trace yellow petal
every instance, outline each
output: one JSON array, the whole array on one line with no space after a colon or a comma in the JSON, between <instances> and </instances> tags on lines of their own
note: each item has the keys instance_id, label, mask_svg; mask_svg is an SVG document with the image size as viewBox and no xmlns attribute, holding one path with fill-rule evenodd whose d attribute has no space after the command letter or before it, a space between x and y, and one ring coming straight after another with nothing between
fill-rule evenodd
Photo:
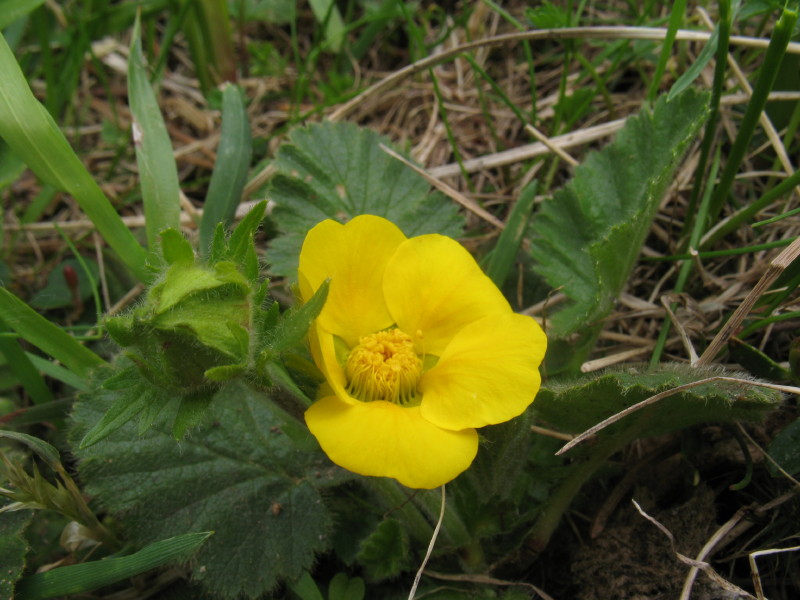
<instances>
[{"instance_id":1,"label":"yellow petal","mask_svg":"<svg viewBox=\"0 0 800 600\"><path fill-rule=\"evenodd\" d=\"M324 221L310 230L305 239L299 259L299 275L300 289L303 301L308 301L325 279L332 278L327 301L317 321L328 331L342 338L351 346L355 346L361 336L389 327L394 323L383 300L382 280L385 265L395 250L407 237L393 224L382 218L371 215L361 215L344 225L331 220Z\"/></svg>"},{"instance_id":2,"label":"yellow petal","mask_svg":"<svg viewBox=\"0 0 800 600\"><path fill-rule=\"evenodd\" d=\"M334 336L316 323L309 330L309 340L312 356L317 366L326 378L332 392L343 401L347 403L356 403L360 401L350 395L346 390L347 384L346 375L344 370L337 359Z\"/></svg>"},{"instance_id":3,"label":"yellow petal","mask_svg":"<svg viewBox=\"0 0 800 600\"><path fill-rule=\"evenodd\" d=\"M441 427L456 430L503 422L521 414L533 400L540 386L541 380L538 367L544 356L547 342L544 333L533 318L513 313L488 317L470 324L457 334L441 355L437 364L422 376L419 387L423 395L420 409L424 418Z\"/></svg>"},{"instance_id":4,"label":"yellow petal","mask_svg":"<svg viewBox=\"0 0 800 600\"><path fill-rule=\"evenodd\" d=\"M438 428L420 416L419 407L404 408L392 403L381 401L345 404L332 395L316 402L305 413L306 423L324 451L334 463L361 475L390 477L411 488L431 489L446 483L468 468L477 453L478 437L474 430L450 431Z\"/></svg>"},{"instance_id":5,"label":"yellow petal","mask_svg":"<svg viewBox=\"0 0 800 600\"><path fill-rule=\"evenodd\" d=\"M383 288L387 305L399 328L414 338L419 352L439 356L449 341L467 324L491 314L511 313L510 306L495 285L482 271L468 251L457 242L444 236L432 234L409 239L399 246L386 267Z\"/></svg>"}]
</instances>

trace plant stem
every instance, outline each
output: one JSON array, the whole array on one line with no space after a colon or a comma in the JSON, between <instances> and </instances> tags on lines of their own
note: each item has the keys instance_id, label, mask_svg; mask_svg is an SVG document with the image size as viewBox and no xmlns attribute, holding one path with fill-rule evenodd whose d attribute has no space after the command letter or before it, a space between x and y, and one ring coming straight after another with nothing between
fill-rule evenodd
<instances>
[{"instance_id":1,"label":"plant stem","mask_svg":"<svg viewBox=\"0 0 800 600\"><path fill-rule=\"evenodd\" d=\"M637 437L646 426L653 414L653 409L649 408L642 412L639 418L626 429L617 434L611 436L594 447L588 459L575 467L572 472L555 490L551 495L542 512L530 531L526 540L526 546L536 554L540 553L546 548L562 517L582 487L605 463L608 459Z\"/></svg>"}]
</instances>

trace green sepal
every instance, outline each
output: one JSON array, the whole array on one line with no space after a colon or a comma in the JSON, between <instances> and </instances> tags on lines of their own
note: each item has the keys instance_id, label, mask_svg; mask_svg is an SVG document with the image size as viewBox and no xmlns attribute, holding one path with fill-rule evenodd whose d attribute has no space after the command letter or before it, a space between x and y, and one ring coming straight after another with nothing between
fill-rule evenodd
<instances>
[{"instance_id":1,"label":"green sepal","mask_svg":"<svg viewBox=\"0 0 800 600\"><path fill-rule=\"evenodd\" d=\"M263 312L263 306L269 294L269 280L266 279L258 285L253 286L252 305L259 308L258 312Z\"/></svg>"},{"instance_id":2,"label":"green sepal","mask_svg":"<svg viewBox=\"0 0 800 600\"><path fill-rule=\"evenodd\" d=\"M102 381L101 388L115 399L98 423L88 431L80 443L79 448L87 448L102 440L134 418L138 415L142 415L139 422L139 432L141 436L153 423L156 417L172 396L163 388L154 385L141 374L139 369L132 367L128 367Z\"/></svg>"},{"instance_id":3,"label":"green sepal","mask_svg":"<svg viewBox=\"0 0 800 600\"><path fill-rule=\"evenodd\" d=\"M204 389L182 397L172 428L172 434L175 440L181 440L184 436L186 431L200 424L205 416L217 390Z\"/></svg>"},{"instance_id":4,"label":"green sepal","mask_svg":"<svg viewBox=\"0 0 800 600\"><path fill-rule=\"evenodd\" d=\"M160 236L161 240L160 245L163 257L168 264L172 265L180 263L193 263L195 259L195 255L192 247L188 240L179 232L174 229L170 228L161 232Z\"/></svg>"},{"instance_id":5,"label":"green sepal","mask_svg":"<svg viewBox=\"0 0 800 600\"><path fill-rule=\"evenodd\" d=\"M117 373L106 378L102 383L102 388L108 390L114 391L125 390L139 383L141 379L135 368L131 367L132 368L126 368Z\"/></svg>"},{"instance_id":6,"label":"green sepal","mask_svg":"<svg viewBox=\"0 0 800 600\"><path fill-rule=\"evenodd\" d=\"M109 435L126 424L145 409L147 402L141 386L130 389L130 394L126 394L117 399L106 412L101 419L84 437L80 443L79 448L83 449L91 446L104 439Z\"/></svg>"},{"instance_id":7,"label":"green sepal","mask_svg":"<svg viewBox=\"0 0 800 600\"><path fill-rule=\"evenodd\" d=\"M222 223L218 223L214 231L214 235L212 241L209 252L208 263L212 264L224 260L227 255L227 242L225 225Z\"/></svg>"},{"instance_id":8,"label":"green sepal","mask_svg":"<svg viewBox=\"0 0 800 600\"><path fill-rule=\"evenodd\" d=\"M161 393L153 393L150 397L148 402L140 414L137 429L138 435L142 436L151 428L162 411L171 401L176 400L176 397L168 393L164 390L157 390Z\"/></svg>"},{"instance_id":9,"label":"green sepal","mask_svg":"<svg viewBox=\"0 0 800 600\"><path fill-rule=\"evenodd\" d=\"M242 220L232 233L228 245L229 258L241 266L248 280L257 281L259 273L259 264L253 241L254 235L264 217L267 202L263 201L255 206Z\"/></svg>"},{"instance_id":10,"label":"green sepal","mask_svg":"<svg viewBox=\"0 0 800 600\"><path fill-rule=\"evenodd\" d=\"M161 314L170 309L183 300L195 294L216 290L222 286L230 284L240 288L239 292L243 295L248 294L250 286L248 282L239 272L235 264L226 261L216 263L213 269L197 265L176 264L169 268L163 281L152 288L146 304L150 306L155 314Z\"/></svg>"},{"instance_id":11,"label":"green sepal","mask_svg":"<svg viewBox=\"0 0 800 600\"><path fill-rule=\"evenodd\" d=\"M205 378L211 381L218 382L223 382L231 380L244 374L248 366L244 364L238 364L236 365L226 365L214 367L207 370L204 373Z\"/></svg>"},{"instance_id":12,"label":"green sepal","mask_svg":"<svg viewBox=\"0 0 800 600\"><path fill-rule=\"evenodd\" d=\"M273 328L268 331L263 332L269 349L273 354L278 355L298 345L305 337L309 328L321 311L327 298L330 282L328 278L319 288L308 302L286 312Z\"/></svg>"},{"instance_id":13,"label":"green sepal","mask_svg":"<svg viewBox=\"0 0 800 600\"><path fill-rule=\"evenodd\" d=\"M247 357L249 352L250 336L248 329L247 329L240 324L232 321L229 321L226 325L229 331L236 342L238 347L237 356Z\"/></svg>"},{"instance_id":14,"label":"green sepal","mask_svg":"<svg viewBox=\"0 0 800 600\"><path fill-rule=\"evenodd\" d=\"M258 345L261 348L266 345L267 341L271 338L272 332L277 325L280 317L280 306L278 302L273 302L265 309L258 311L254 317L254 330L263 342Z\"/></svg>"},{"instance_id":15,"label":"green sepal","mask_svg":"<svg viewBox=\"0 0 800 600\"><path fill-rule=\"evenodd\" d=\"M263 363L263 368L258 371L265 375L271 383L289 392L296 398L302 401L306 406L310 406L312 401L297 384L283 364L278 361L273 360L269 360Z\"/></svg>"}]
</instances>

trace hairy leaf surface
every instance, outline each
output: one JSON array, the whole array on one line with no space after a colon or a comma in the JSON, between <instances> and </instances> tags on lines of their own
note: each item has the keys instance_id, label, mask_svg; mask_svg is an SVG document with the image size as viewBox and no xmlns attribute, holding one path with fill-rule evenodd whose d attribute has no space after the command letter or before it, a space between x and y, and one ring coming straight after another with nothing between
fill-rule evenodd
<instances>
[{"instance_id":1,"label":"hairy leaf surface","mask_svg":"<svg viewBox=\"0 0 800 600\"><path fill-rule=\"evenodd\" d=\"M0 598L14 598L14 584L22 573L25 563L25 555L28 545L23 535L24 530L33 515L33 511L27 510L0 513L0 566Z\"/></svg>"},{"instance_id":2,"label":"hairy leaf surface","mask_svg":"<svg viewBox=\"0 0 800 600\"><path fill-rule=\"evenodd\" d=\"M272 271L277 274L294 276L303 239L310 228L327 218L344 222L360 214L373 214L391 220L408 236L430 233L439 233L455 237L461 234L463 222L454 205L438 193L431 193L428 183L378 147L382 143L389 145L388 141L369 129L361 129L352 124L326 122L293 131L287 144L281 147L275 162L278 173L271 182L270 197L276 204L273 216L283 235L275 239L267 256Z\"/></svg>"},{"instance_id":3,"label":"hairy leaf surface","mask_svg":"<svg viewBox=\"0 0 800 600\"><path fill-rule=\"evenodd\" d=\"M707 95L690 90L669 102L661 97L653 109L629 119L614 142L599 152L590 154L576 170L572 180L543 203L541 211L534 218L531 251L536 262L535 271L544 277L553 288L560 288L573 302L551 316L551 330L557 337L566 336L600 320L610 311L614 300L624 288L659 204L683 155L704 121L707 113Z\"/></svg>"},{"instance_id":4,"label":"hairy leaf surface","mask_svg":"<svg viewBox=\"0 0 800 600\"><path fill-rule=\"evenodd\" d=\"M682 385L690 384L715 376L737 377L742 374L725 372L718 369L692 368L681 365L665 365L657 369L642 369L632 367L581 378L575 381L558 382L542 389L533 405L535 420L564 433L579 434L606 419L654 395ZM781 398L778 392L750 385L724 381L715 381L687 389L659 400L649 408L643 408L601 431L600 435L606 436L629 426L638 419L642 419L637 438L663 434L706 422L729 422L741 419L754 420L761 418L766 411L777 406Z\"/></svg>"},{"instance_id":5,"label":"hairy leaf surface","mask_svg":"<svg viewBox=\"0 0 800 600\"><path fill-rule=\"evenodd\" d=\"M304 427L276 407L263 395L239 383L230 383L217 393L208 412L208 422L179 443L157 425L140 437L135 424L129 423L92 447L78 451L81 478L99 505L115 514L129 538L139 547L164 538L192 532L215 531L196 556L192 576L211 592L225 598L245 597L255 598L271 590L283 578L295 578L313 564L315 553L325 550L332 520L320 497L320 489L349 477L326 460ZM72 438L74 447L114 401L107 394L87 397L76 405Z\"/></svg>"}]
</instances>

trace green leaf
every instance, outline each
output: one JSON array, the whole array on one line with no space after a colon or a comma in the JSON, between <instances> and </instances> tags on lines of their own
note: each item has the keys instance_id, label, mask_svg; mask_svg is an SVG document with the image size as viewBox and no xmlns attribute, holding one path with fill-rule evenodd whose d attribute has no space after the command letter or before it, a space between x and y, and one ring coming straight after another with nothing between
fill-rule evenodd
<instances>
[{"instance_id":1,"label":"green leaf","mask_svg":"<svg viewBox=\"0 0 800 600\"><path fill-rule=\"evenodd\" d=\"M537 263L535 270L554 288L562 287L564 292L574 302L551 317L551 332L560 338L603 320L624 287L663 195L683 154L693 140L706 115L707 95L688 91L668 104L662 95L652 112L646 111L636 117L630 118L614 142L599 152L593 153L577 168L573 179L544 203L533 224L532 254Z\"/></svg>"},{"instance_id":2,"label":"green leaf","mask_svg":"<svg viewBox=\"0 0 800 600\"><path fill-rule=\"evenodd\" d=\"M242 266L248 279L254 282L258 277L258 263L253 240L255 233L264 217L266 209L266 202L260 202L245 216L232 233L228 245L228 251L230 259Z\"/></svg>"},{"instance_id":3,"label":"green leaf","mask_svg":"<svg viewBox=\"0 0 800 600\"><path fill-rule=\"evenodd\" d=\"M99 281L99 269L94 261L87 258L83 259L92 277L91 281L78 260L70 258L65 260L49 273L46 286L32 296L29 302L31 307L41 310L69 307L74 305L73 294L66 281L63 270L68 267L74 269L78 278L78 292L81 300L87 300L92 296Z\"/></svg>"},{"instance_id":4,"label":"green leaf","mask_svg":"<svg viewBox=\"0 0 800 600\"><path fill-rule=\"evenodd\" d=\"M267 338L270 351L275 354L280 354L297 346L305 337L311 324L319 314L326 302L330 282L328 278L319 288L308 302L286 312L279 320L277 324L273 329L262 333Z\"/></svg>"},{"instance_id":5,"label":"green leaf","mask_svg":"<svg viewBox=\"0 0 800 600\"><path fill-rule=\"evenodd\" d=\"M326 41L332 51L339 52L344 40L345 28L342 16L334 0L310 0L310 4L315 17L317 21L325 26L325 35Z\"/></svg>"},{"instance_id":6,"label":"green leaf","mask_svg":"<svg viewBox=\"0 0 800 600\"><path fill-rule=\"evenodd\" d=\"M44 461L50 467L55 471L59 471L63 470L61 464L60 455L57 449L51 445L37 437L19 432L0 430L0 438L11 439L25 445Z\"/></svg>"},{"instance_id":7,"label":"green leaf","mask_svg":"<svg viewBox=\"0 0 800 600\"><path fill-rule=\"evenodd\" d=\"M173 422L172 433L175 440L181 440L189 429L193 428L199 425L207 415L208 409L214 398L214 390L199 390L193 393L183 396L178 407L178 411Z\"/></svg>"},{"instance_id":8,"label":"green leaf","mask_svg":"<svg viewBox=\"0 0 800 600\"><path fill-rule=\"evenodd\" d=\"M714 29L709 39L695 60L683 74L677 79L668 92L667 100L671 101L689 87L700 74L707 65L716 52L719 41L720 28L718 24Z\"/></svg>"},{"instance_id":9,"label":"green leaf","mask_svg":"<svg viewBox=\"0 0 800 600\"><path fill-rule=\"evenodd\" d=\"M78 390L83 391L89 388L85 379L57 364L40 356L26 352L26 356L36 368L51 378L62 382Z\"/></svg>"},{"instance_id":10,"label":"green leaf","mask_svg":"<svg viewBox=\"0 0 800 600\"><path fill-rule=\"evenodd\" d=\"M152 393L152 387L139 376L132 385L117 389L113 387L109 388L109 395L115 398L114 402L105 413L102 418L84 437L80 444L80 448L86 448L100 441L130 421L147 407ZM138 375L135 371L131 369L131 374Z\"/></svg>"},{"instance_id":11,"label":"green leaf","mask_svg":"<svg viewBox=\"0 0 800 600\"><path fill-rule=\"evenodd\" d=\"M0 134L14 153L28 165L34 173L46 183L73 196L103 237L142 281L147 281L151 275L145 266L146 253L122 220L112 205L76 155L48 112L34 96L5 39L0 34L0 80L3 84L0 88Z\"/></svg>"},{"instance_id":12,"label":"green leaf","mask_svg":"<svg viewBox=\"0 0 800 600\"><path fill-rule=\"evenodd\" d=\"M105 363L101 358L82 345L70 335L37 313L22 301L4 288L0 288L0 318L23 338L46 353L60 361L68 368L80 376L87 376L90 370Z\"/></svg>"},{"instance_id":13,"label":"green leaf","mask_svg":"<svg viewBox=\"0 0 800 600\"><path fill-rule=\"evenodd\" d=\"M0 598L15 598L14 591L15 583L21 575L25 566L25 556L28 546L23 533L25 528L33 515L33 511L27 510L0 512L0 566Z\"/></svg>"},{"instance_id":14,"label":"green leaf","mask_svg":"<svg viewBox=\"0 0 800 600\"><path fill-rule=\"evenodd\" d=\"M315 554L326 549L332 522L319 491L323 487L338 484L352 476L333 466L315 446L305 427L275 407L263 391L255 391L238 382L232 382L219 391L208 412L215 425L192 432L178 445L167 431L161 431L158 424L140 437L134 425L130 423L93 447L77 451L81 479L98 504L111 513L133 543L143 545L165 537L193 531L216 531L193 561L193 577L211 594L221 598L256 598L272 590L282 579L295 579L314 564ZM87 397L76 403L71 439L74 446L108 409L108 398Z\"/></svg>"},{"instance_id":15,"label":"green leaf","mask_svg":"<svg viewBox=\"0 0 800 600\"><path fill-rule=\"evenodd\" d=\"M579 434L609 417L658 393L715 376L725 375L733 377L737 374L725 373L715 368L699 368L670 364L656 369L643 370L633 367L582 378L576 381L555 383L541 389L533 405L536 421L566 433ZM601 431L599 436L611 436L622 428L629 427L632 419L640 419L645 412L649 412L637 437L660 435L702 423L714 421L756 420L780 403L780 393L755 386L719 381L687 389L658 401L652 407L629 416Z\"/></svg>"},{"instance_id":16,"label":"green leaf","mask_svg":"<svg viewBox=\"0 0 800 600\"><path fill-rule=\"evenodd\" d=\"M214 367L209 369L204 372L204 376L211 381L218 382L224 382L238 377L245 373L247 365L242 364L240 365L226 365Z\"/></svg>"},{"instance_id":17,"label":"green leaf","mask_svg":"<svg viewBox=\"0 0 800 600\"><path fill-rule=\"evenodd\" d=\"M319 588L311 575L308 571L304 571L302 575L297 581L287 582L287 587L297 596L302 600L324 600L324 597L319 589Z\"/></svg>"},{"instance_id":18,"label":"green leaf","mask_svg":"<svg viewBox=\"0 0 800 600\"><path fill-rule=\"evenodd\" d=\"M412 171L380 149L379 144L391 145L386 139L367 129L362 129L352 124L324 122L293 131L288 142L279 150L275 163L277 173L270 182L269 196L276 204L272 215L283 235L272 242L267 258L273 273L295 277L302 242L309 229L326 218L343 222L361 214L372 214L384 217L396 224L408 236L434 232L458 238L463 228L463 218L458 214L456 206L438 193L430 193L430 185Z\"/></svg>"},{"instance_id":19,"label":"green leaf","mask_svg":"<svg viewBox=\"0 0 800 600\"><path fill-rule=\"evenodd\" d=\"M522 476L521 472L529 455L531 416L530 410L507 422L481 429L481 447L474 463L462 478L472 484L474 496L485 502L508 499Z\"/></svg>"},{"instance_id":20,"label":"green leaf","mask_svg":"<svg viewBox=\"0 0 800 600\"><path fill-rule=\"evenodd\" d=\"M35 404L41 404L53 401L53 395L41 375L17 340L12 337L2 336L0 340L0 353L19 382ZM8 331L6 324L0 318L0 332L4 333Z\"/></svg>"},{"instance_id":21,"label":"green leaf","mask_svg":"<svg viewBox=\"0 0 800 600\"><path fill-rule=\"evenodd\" d=\"M31 12L44 3L44 0L1 0L0 5L0 30L4 29L13 23Z\"/></svg>"},{"instance_id":22,"label":"green leaf","mask_svg":"<svg viewBox=\"0 0 800 600\"><path fill-rule=\"evenodd\" d=\"M191 244L179 231L170 228L160 232L160 244L162 255L168 264L184 263L189 264L194 263L195 255Z\"/></svg>"},{"instance_id":23,"label":"green leaf","mask_svg":"<svg viewBox=\"0 0 800 600\"><path fill-rule=\"evenodd\" d=\"M792 475L800 473L800 418L790 424L774 437L770 445L768 451L769 456L773 458L781 467L785 471ZM785 477L769 462L768 468L773 476L780 477Z\"/></svg>"},{"instance_id":24,"label":"green leaf","mask_svg":"<svg viewBox=\"0 0 800 600\"><path fill-rule=\"evenodd\" d=\"M222 118L221 135L216 159L207 194L203 206L203 214L200 226L200 238L199 242L201 254L208 255L217 224L224 223L227 227L233 220L237 206L241 200L252 154L252 142L249 122L241 90L237 85L225 84L222 90Z\"/></svg>"},{"instance_id":25,"label":"green leaf","mask_svg":"<svg viewBox=\"0 0 800 600\"><path fill-rule=\"evenodd\" d=\"M410 555L409 541L406 531L396 519L389 518L380 522L373 533L363 541L357 559L365 568L365 573L368 579L376 581L394 577L400 574L403 569L407 567L407 560Z\"/></svg>"},{"instance_id":26,"label":"green leaf","mask_svg":"<svg viewBox=\"0 0 800 600\"><path fill-rule=\"evenodd\" d=\"M363 600L365 596L365 587L364 580L359 577L350 578L344 573L338 573L331 581L329 585L328 596L328 600Z\"/></svg>"},{"instance_id":27,"label":"green leaf","mask_svg":"<svg viewBox=\"0 0 800 600\"><path fill-rule=\"evenodd\" d=\"M502 287L516 259L530 219L539 182L534 181L523 189L518 200L514 205L507 221L506 225L488 259L486 267L486 273L498 288Z\"/></svg>"},{"instance_id":28,"label":"green leaf","mask_svg":"<svg viewBox=\"0 0 800 600\"><path fill-rule=\"evenodd\" d=\"M153 543L135 553L128 556L111 558L58 568L24 577L18 584L16 597L20 600L41 600L52 597L83 593L109 585L163 565L175 562L185 562L214 532L201 532L181 535Z\"/></svg>"},{"instance_id":29,"label":"green leaf","mask_svg":"<svg viewBox=\"0 0 800 600\"><path fill-rule=\"evenodd\" d=\"M156 247L159 234L167 228L179 229L180 222L180 200L177 168L170 139L146 70L141 46L139 13L137 13L129 56L128 73L128 93L133 122L133 138L136 155L145 214L148 245L152 249Z\"/></svg>"}]
</instances>

